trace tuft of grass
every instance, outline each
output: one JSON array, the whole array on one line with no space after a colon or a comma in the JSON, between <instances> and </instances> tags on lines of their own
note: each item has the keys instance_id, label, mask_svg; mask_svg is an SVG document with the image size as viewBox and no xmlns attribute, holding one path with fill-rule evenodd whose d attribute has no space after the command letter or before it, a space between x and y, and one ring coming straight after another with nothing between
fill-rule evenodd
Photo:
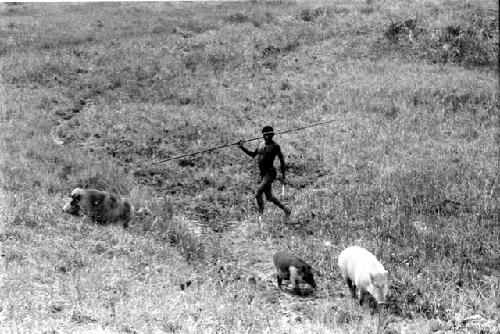
<instances>
[{"instance_id":1,"label":"tuft of grass","mask_svg":"<svg viewBox=\"0 0 500 334\"><path fill-rule=\"evenodd\" d=\"M183 219L180 217L174 217L174 209L170 197L164 195L161 207L161 211L159 211L160 207L152 207L154 211L162 213L156 216L154 222L148 228L147 232L156 234L160 240L162 240L168 244L176 247L189 263L205 263L211 255L207 253L206 248L200 234L195 232L197 227L194 222Z\"/></svg>"}]
</instances>

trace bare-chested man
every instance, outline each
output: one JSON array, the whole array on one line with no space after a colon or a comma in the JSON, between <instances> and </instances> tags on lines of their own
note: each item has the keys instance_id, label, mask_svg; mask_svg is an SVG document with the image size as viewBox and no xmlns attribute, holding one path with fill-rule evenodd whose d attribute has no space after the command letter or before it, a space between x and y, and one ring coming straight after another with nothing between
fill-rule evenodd
<instances>
[{"instance_id":1,"label":"bare-chested man","mask_svg":"<svg viewBox=\"0 0 500 334\"><path fill-rule=\"evenodd\" d=\"M267 200L282 209L287 217L291 214L291 210L282 204L272 193L272 182L277 178L277 172L274 166L274 161L277 156L280 161L280 166L282 177L282 182L285 183L285 161L279 145L272 139L274 135L274 129L270 126L264 126L262 130L264 141L263 140L253 152L243 146L243 140L240 140L237 144L240 149L253 158L257 156L258 158L258 164L261 177L261 181L255 193L255 197L257 202L259 213L259 223L264 210L263 194L265 194Z\"/></svg>"}]
</instances>

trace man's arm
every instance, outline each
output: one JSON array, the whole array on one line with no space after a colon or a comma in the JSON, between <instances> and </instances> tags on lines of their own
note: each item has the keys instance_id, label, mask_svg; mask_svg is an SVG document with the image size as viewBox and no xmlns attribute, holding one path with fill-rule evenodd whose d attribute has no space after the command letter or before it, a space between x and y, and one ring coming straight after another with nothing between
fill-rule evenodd
<instances>
[{"instance_id":1,"label":"man's arm","mask_svg":"<svg viewBox=\"0 0 500 334\"><path fill-rule=\"evenodd\" d=\"M244 147L243 144L243 140L240 140L237 144L238 147L244 152L248 155L253 158L257 155L257 148L255 151L251 151Z\"/></svg>"}]
</instances>

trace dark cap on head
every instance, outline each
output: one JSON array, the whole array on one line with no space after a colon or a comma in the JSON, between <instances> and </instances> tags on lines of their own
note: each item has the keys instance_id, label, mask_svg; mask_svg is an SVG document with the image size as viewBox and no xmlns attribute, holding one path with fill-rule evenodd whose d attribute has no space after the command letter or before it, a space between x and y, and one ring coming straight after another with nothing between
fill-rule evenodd
<instances>
[{"instance_id":1,"label":"dark cap on head","mask_svg":"<svg viewBox=\"0 0 500 334\"><path fill-rule=\"evenodd\" d=\"M270 126L264 126L262 129L262 133L265 134L274 134L274 129Z\"/></svg>"}]
</instances>

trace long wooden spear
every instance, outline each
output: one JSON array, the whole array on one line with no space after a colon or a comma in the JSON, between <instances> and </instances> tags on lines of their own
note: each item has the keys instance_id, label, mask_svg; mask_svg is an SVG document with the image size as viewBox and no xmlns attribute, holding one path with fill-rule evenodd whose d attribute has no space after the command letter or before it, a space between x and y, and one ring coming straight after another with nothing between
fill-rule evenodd
<instances>
[{"instance_id":1,"label":"long wooden spear","mask_svg":"<svg viewBox=\"0 0 500 334\"><path fill-rule=\"evenodd\" d=\"M235 145L240 142L238 140L237 142L229 143L195 152L180 155L165 159L158 161L150 163L152 164L157 164L173 160L179 159L185 157L217 150L226 147ZM277 135L300 130L317 126L333 122L336 120L328 120L304 126L290 129L274 133ZM262 135L258 137L255 137L247 139L242 140L242 142L247 142L262 139Z\"/></svg>"}]
</instances>

